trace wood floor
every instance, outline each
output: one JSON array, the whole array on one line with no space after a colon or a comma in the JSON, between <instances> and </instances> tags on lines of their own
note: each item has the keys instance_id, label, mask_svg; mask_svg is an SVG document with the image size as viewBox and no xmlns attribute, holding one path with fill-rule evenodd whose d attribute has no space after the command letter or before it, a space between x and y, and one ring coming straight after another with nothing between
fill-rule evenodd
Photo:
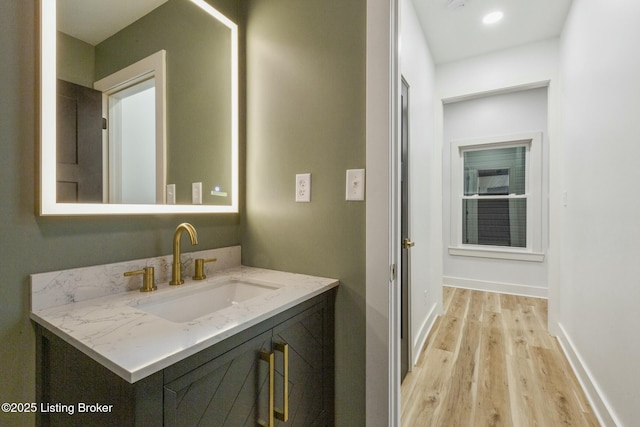
<instances>
[{"instance_id":1,"label":"wood floor","mask_svg":"<svg viewBox=\"0 0 640 427\"><path fill-rule=\"evenodd\" d=\"M537 426L545 427L566 426L599 426L598 422L557 341L547 333L547 300L444 287L444 315L438 318L428 338L418 363L402 383L402 427L424 426L434 427Z\"/></svg>"}]
</instances>

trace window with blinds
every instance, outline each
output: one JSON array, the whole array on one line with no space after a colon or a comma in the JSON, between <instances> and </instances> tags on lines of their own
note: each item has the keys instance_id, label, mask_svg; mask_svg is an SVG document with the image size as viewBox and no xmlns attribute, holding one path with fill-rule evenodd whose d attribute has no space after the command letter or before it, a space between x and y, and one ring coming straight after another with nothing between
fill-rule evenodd
<instances>
[{"instance_id":1,"label":"window with blinds","mask_svg":"<svg viewBox=\"0 0 640 427\"><path fill-rule=\"evenodd\" d=\"M467 244L527 248L527 159L528 143L523 145L485 149L477 149L469 148L462 151L463 159L463 181L464 189L462 197L462 243Z\"/></svg>"},{"instance_id":2,"label":"window with blinds","mask_svg":"<svg viewBox=\"0 0 640 427\"><path fill-rule=\"evenodd\" d=\"M501 136L458 140L451 141L451 244L448 251L452 255L541 261L544 257L542 249L542 132L528 132Z\"/></svg>"}]
</instances>

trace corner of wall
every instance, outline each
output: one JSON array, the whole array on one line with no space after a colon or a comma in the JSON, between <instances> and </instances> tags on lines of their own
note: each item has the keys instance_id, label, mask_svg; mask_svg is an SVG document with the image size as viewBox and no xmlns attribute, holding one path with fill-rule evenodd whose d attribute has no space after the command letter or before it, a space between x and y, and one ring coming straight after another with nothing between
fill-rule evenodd
<instances>
[{"instance_id":1,"label":"corner of wall","mask_svg":"<svg viewBox=\"0 0 640 427\"><path fill-rule=\"evenodd\" d=\"M415 366L417 363L429 334L433 328L435 321L440 313L438 309L440 304L436 302L432 306L416 334L415 333L415 338L412 344L413 345L412 354L412 366Z\"/></svg>"},{"instance_id":2,"label":"corner of wall","mask_svg":"<svg viewBox=\"0 0 640 427\"><path fill-rule=\"evenodd\" d=\"M554 329L558 331L557 338L560 345L591 405L601 425L606 426L622 426L623 424L618 420L589 369L569 336L566 331L560 323L556 323Z\"/></svg>"}]
</instances>

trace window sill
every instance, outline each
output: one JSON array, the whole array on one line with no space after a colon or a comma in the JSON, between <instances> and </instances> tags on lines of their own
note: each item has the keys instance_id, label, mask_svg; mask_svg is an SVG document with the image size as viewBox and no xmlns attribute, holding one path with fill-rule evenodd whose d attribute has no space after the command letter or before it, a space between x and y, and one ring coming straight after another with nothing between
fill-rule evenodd
<instances>
[{"instance_id":1,"label":"window sill","mask_svg":"<svg viewBox=\"0 0 640 427\"><path fill-rule=\"evenodd\" d=\"M496 259L513 260L533 262L544 262L545 253L531 252L526 252L510 250L475 248L471 248L449 247L449 255L456 256L476 257Z\"/></svg>"}]
</instances>

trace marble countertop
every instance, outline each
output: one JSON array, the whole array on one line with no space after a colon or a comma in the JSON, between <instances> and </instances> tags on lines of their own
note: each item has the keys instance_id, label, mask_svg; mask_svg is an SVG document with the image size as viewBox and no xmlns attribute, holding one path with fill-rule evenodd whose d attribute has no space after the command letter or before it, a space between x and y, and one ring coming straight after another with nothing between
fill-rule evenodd
<instances>
[{"instance_id":1,"label":"marble countertop","mask_svg":"<svg viewBox=\"0 0 640 427\"><path fill-rule=\"evenodd\" d=\"M185 284L178 287L170 286L166 283L158 283L158 291L147 293L131 290L51 307L32 307L31 318L36 322L131 383L146 377L283 311L337 286L338 280L243 266L237 266L209 274L206 280L200 282L185 277ZM137 305L190 291L204 284L228 279L241 280L252 280L280 286L266 295L255 297L193 320L181 323L176 323L138 309Z\"/></svg>"}]
</instances>

